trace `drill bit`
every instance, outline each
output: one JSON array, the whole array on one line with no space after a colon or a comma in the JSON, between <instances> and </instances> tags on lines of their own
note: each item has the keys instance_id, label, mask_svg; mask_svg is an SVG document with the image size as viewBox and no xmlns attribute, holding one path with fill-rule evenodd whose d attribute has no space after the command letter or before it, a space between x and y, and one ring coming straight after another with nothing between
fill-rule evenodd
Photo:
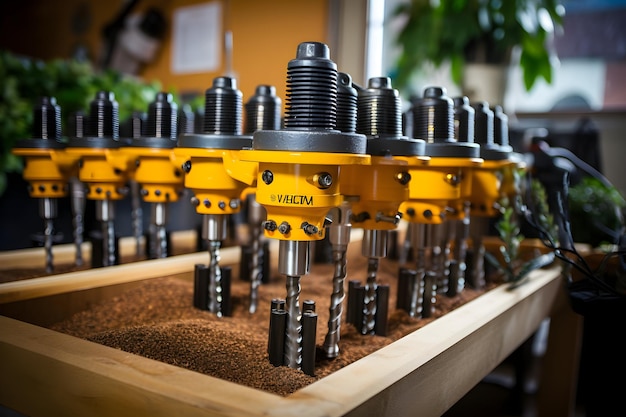
<instances>
[{"instance_id":1,"label":"drill bit","mask_svg":"<svg viewBox=\"0 0 626 417\"><path fill-rule=\"evenodd\" d=\"M153 239L150 240L154 246L151 254L155 258L166 258L168 254L168 246L166 228L165 226L166 222L167 207L165 203L160 202L151 204L152 215L151 215L153 230Z\"/></svg>"},{"instance_id":2,"label":"drill bit","mask_svg":"<svg viewBox=\"0 0 626 417\"><path fill-rule=\"evenodd\" d=\"M362 249L362 254L368 258L368 265L366 282L364 287L363 318L363 325L361 331L362 334L371 334L375 333L377 301L377 274L379 266L379 259L386 256L387 238L387 230L382 230L368 229L364 231Z\"/></svg>"},{"instance_id":3,"label":"drill bit","mask_svg":"<svg viewBox=\"0 0 626 417\"><path fill-rule=\"evenodd\" d=\"M209 240L208 245L208 249L210 258L209 269L209 294L211 295L209 301L209 311L220 317L222 316L221 306L222 300L222 291L221 284L222 278L221 269L219 265L220 257L220 252L221 242L216 240Z\"/></svg>"},{"instance_id":4,"label":"drill bit","mask_svg":"<svg viewBox=\"0 0 626 417\"><path fill-rule=\"evenodd\" d=\"M131 212L132 225L133 235L135 239L136 255L140 257L142 253L141 238L143 235L143 211L141 205L140 190L140 186L138 182L134 180L130 180L131 204L132 205Z\"/></svg>"},{"instance_id":5,"label":"drill bit","mask_svg":"<svg viewBox=\"0 0 626 417\"><path fill-rule=\"evenodd\" d=\"M339 218L328 227L329 239L332 246L332 256L334 267L334 273L332 281L333 288L330 300L328 329L323 346L324 352L328 358L333 358L338 356L339 351L340 329L343 310L343 303L345 298L344 283L347 274L346 269L347 258L346 253L350 237L351 224L349 222L350 215L349 204L345 203L339 207Z\"/></svg>"},{"instance_id":6,"label":"drill bit","mask_svg":"<svg viewBox=\"0 0 626 417\"><path fill-rule=\"evenodd\" d=\"M287 295L285 299L285 308L287 312L287 319L285 335L285 365L295 369L300 369L302 361L302 337L301 312L299 302L299 298L301 289L300 284L300 277L309 273L309 241L299 241L279 240L279 271L286 276L286 289Z\"/></svg>"},{"instance_id":7,"label":"drill bit","mask_svg":"<svg viewBox=\"0 0 626 417\"><path fill-rule=\"evenodd\" d=\"M218 317L223 317L222 304L223 300L222 281L222 271L219 264L221 243L226 238L227 228L227 219L225 215L203 215L203 238L208 241L209 265L209 299L208 310L213 313Z\"/></svg>"},{"instance_id":8,"label":"drill bit","mask_svg":"<svg viewBox=\"0 0 626 417\"><path fill-rule=\"evenodd\" d=\"M53 254L52 252L54 229L53 219L56 218L57 208L57 204L56 199L46 198L39 199L40 203L40 214L44 222L44 238L45 258L46 260L45 265L46 272L49 273L53 272Z\"/></svg>"},{"instance_id":9,"label":"drill bit","mask_svg":"<svg viewBox=\"0 0 626 417\"><path fill-rule=\"evenodd\" d=\"M72 177L70 181L71 187L71 207L73 215L73 230L74 244L76 249L75 262L75 266L82 266L84 262L82 255L82 247L84 231L85 192L84 184L76 177Z\"/></svg>"},{"instance_id":10,"label":"drill bit","mask_svg":"<svg viewBox=\"0 0 626 417\"><path fill-rule=\"evenodd\" d=\"M250 287L250 299L249 312L252 314L256 312L258 305L258 289L261 284L263 277L263 266L262 262L268 262L267 255L264 251L262 243L263 230L262 225L265 215L265 211L262 205L257 202L254 193L247 196L249 224L251 225L251 248Z\"/></svg>"},{"instance_id":11,"label":"drill bit","mask_svg":"<svg viewBox=\"0 0 626 417\"><path fill-rule=\"evenodd\" d=\"M96 218L101 222L102 240L102 258L103 266L111 266L117 264L117 255L115 249L114 209L114 202L109 199L105 199L96 201Z\"/></svg>"}]
</instances>

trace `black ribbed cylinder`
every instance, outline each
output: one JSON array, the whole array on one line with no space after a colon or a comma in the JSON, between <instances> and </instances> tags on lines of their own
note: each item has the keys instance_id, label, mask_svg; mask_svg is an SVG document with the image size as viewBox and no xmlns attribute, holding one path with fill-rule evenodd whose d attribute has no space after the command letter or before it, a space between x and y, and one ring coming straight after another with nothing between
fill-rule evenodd
<instances>
[{"instance_id":1,"label":"black ribbed cylinder","mask_svg":"<svg viewBox=\"0 0 626 417\"><path fill-rule=\"evenodd\" d=\"M71 136L78 138L82 138L85 136L87 124L88 124L86 114L82 111L78 111L73 113L69 120L68 124L68 128Z\"/></svg>"},{"instance_id":2,"label":"black ribbed cylinder","mask_svg":"<svg viewBox=\"0 0 626 417\"><path fill-rule=\"evenodd\" d=\"M330 60L330 52L328 46L322 43L314 42L304 42L298 46L296 59L289 61L287 72L286 105L285 125L286 129L309 129L313 128L330 129L335 129L336 125L337 99L337 71L336 64Z\"/></svg>"},{"instance_id":3,"label":"black ribbed cylinder","mask_svg":"<svg viewBox=\"0 0 626 417\"><path fill-rule=\"evenodd\" d=\"M118 105L113 92L99 91L96 95L95 99L90 102L90 114L87 126L87 136L102 138L112 138L117 139L119 136L119 112Z\"/></svg>"},{"instance_id":4,"label":"black ribbed cylinder","mask_svg":"<svg viewBox=\"0 0 626 417\"><path fill-rule=\"evenodd\" d=\"M475 110L475 142L482 145L493 146L494 142L494 112L489 108L489 104L483 101L473 104L472 106Z\"/></svg>"},{"instance_id":5,"label":"black ribbed cylinder","mask_svg":"<svg viewBox=\"0 0 626 417\"><path fill-rule=\"evenodd\" d=\"M504 147L509 145L509 137L508 116L504 112L502 106L496 105L494 109L494 143L495 143Z\"/></svg>"},{"instance_id":6,"label":"black ribbed cylinder","mask_svg":"<svg viewBox=\"0 0 626 417\"><path fill-rule=\"evenodd\" d=\"M470 105L469 98L464 96L454 98L454 125L455 139L459 142L465 142L474 143L474 137L475 111Z\"/></svg>"},{"instance_id":7,"label":"black ribbed cylinder","mask_svg":"<svg viewBox=\"0 0 626 417\"><path fill-rule=\"evenodd\" d=\"M357 133L364 134L368 136L391 136L398 137L402 136L402 118L400 97L398 91L392 88L390 77L375 77L368 80L368 88L360 91L358 98L357 127Z\"/></svg>"},{"instance_id":8,"label":"black ribbed cylinder","mask_svg":"<svg viewBox=\"0 0 626 417\"><path fill-rule=\"evenodd\" d=\"M276 90L274 86L266 85L260 85L256 87L255 93L245 105L246 119L244 133L251 134L258 130L276 130L280 129L281 119L281 108L282 102L280 98L276 96Z\"/></svg>"},{"instance_id":9,"label":"black ribbed cylinder","mask_svg":"<svg viewBox=\"0 0 626 417\"><path fill-rule=\"evenodd\" d=\"M338 75L337 108L336 125L336 129L345 133L355 133L357 128L357 121L358 91L353 87L351 77L348 73L339 72Z\"/></svg>"},{"instance_id":10,"label":"black ribbed cylinder","mask_svg":"<svg viewBox=\"0 0 626 417\"><path fill-rule=\"evenodd\" d=\"M33 129L32 127L33 138L47 139L52 140L59 140L61 137L61 108L57 103L55 97L41 97L37 105L33 109Z\"/></svg>"},{"instance_id":11,"label":"black ribbed cylinder","mask_svg":"<svg viewBox=\"0 0 626 417\"><path fill-rule=\"evenodd\" d=\"M169 138L173 140L177 138L178 120L178 105L173 101L173 97L170 93L158 92L154 101L149 105L148 112L148 117L146 125L145 134L148 137Z\"/></svg>"},{"instance_id":12,"label":"black ribbed cylinder","mask_svg":"<svg viewBox=\"0 0 626 417\"><path fill-rule=\"evenodd\" d=\"M425 91L423 97L415 101L411 111L413 118L413 138L422 139L429 143L436 143L450 141L454 139L454 104L452 99L446 95L446 90L441 87L428 87Z\"/></svg>"},{"instance_id":13,"label":"black ribbed cylinder","mask_svg":"<svg viewBox=\"0 0 626 417\"><path fill-rule=\"evenodd\" d=\"M195 119L195 114L189 104L183 104L178 111L178 121L177 134L179 135L191 133L194 133Z\"/></svg>"},{"instance_id":14,"label":"black ribbed cylinder","mask_svg":"<svg viewBox=\"0 0 626 417\"><path fill-rule=\"evenodd\" d=\"M218 77L214 79L212 87L206 90L205 99L204 128L204 133L220 135L241 135L242 127L242 93L237 89L236 80L229 77Z\"/></svg>"}]
</instances>

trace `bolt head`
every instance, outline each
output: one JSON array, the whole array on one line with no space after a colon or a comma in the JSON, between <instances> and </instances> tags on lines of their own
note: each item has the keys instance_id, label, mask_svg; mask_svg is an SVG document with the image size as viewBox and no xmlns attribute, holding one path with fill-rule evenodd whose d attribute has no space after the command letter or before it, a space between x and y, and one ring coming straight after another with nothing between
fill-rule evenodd
<instances>
[{"instance_id":1,"label":"bolt head","mask_svg":"<svg viewBox=\"0 0 626 417\"><path fill-rule=\"evenodd\" d=\"M262 173L261 177L263 182L268 185L272 183L273 181L273 174L270 170L266 170Z\"/></svg>"}]
</instances>

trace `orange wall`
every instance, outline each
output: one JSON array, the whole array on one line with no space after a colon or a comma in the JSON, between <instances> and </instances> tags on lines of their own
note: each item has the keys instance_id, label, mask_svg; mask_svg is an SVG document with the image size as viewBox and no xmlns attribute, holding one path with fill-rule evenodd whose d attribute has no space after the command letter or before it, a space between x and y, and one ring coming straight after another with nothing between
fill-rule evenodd
<instances>
[{"instance_id":1,"label":"orange wall","mask_svg":"<svg viewBox=\"0 0 626 417\"><path fill-rule=\"evenodd\" d=\"M284 104L287 63L295 57L297 45L304 41L319 41L329 44L328 14L329 10L329 0L221 0L224 21L222 27L233 32L233 68L237 76L238 87L243 93L245 102L253 95L257 85L264 84L274 85ZM80 40L89 45L93 54L98 54L100 47L100 33L102 26L114 18L123 2L119 0L104 1L68 0L20 0L16 1L0 1L0 48L42 59L65 58L69 56L73 45ZM153 5L160 8L167 15L169 28L168 35L156 60L140 74L146 81L159 80L165 90L173 89L181 93L192 92L202 93L212 85L213 78L224 74L224 58L222 54L222 69L213 73L187 74L172 74L170 69L172 52L171 31L173 11L179 7L208 2L204 0L142 0L137 10ZM87 32L79 37L71 32L72 18L80 4L89 4L91 23Z\"/></svg>"}]
</instances>

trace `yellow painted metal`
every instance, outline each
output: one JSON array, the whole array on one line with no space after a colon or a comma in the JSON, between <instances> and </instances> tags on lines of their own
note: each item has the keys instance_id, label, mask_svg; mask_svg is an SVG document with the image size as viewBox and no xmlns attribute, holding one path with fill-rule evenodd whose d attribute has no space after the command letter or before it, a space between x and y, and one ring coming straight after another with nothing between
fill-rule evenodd
<instances>
[{"instance_id":1,"label":"yellow painted metal","mask_svg":"<svg viewBox=\"0 0 626 417\"><path fill-rule=\"evenodd\" d=\"M184 186L192 191L199 203L196 207L197 214L233 214L240 211L240 200L243 190L251 186L256 178L257 163L239 160L237 153L241 151L205 148L175 148L174 153L179 161L189 161L192 167L184 176ZM241 181L240 178L249 181L248 183Z\"/></svg>"},{"instance_id":2,"label":"yellow painted metal","mask_svg":"<svg viewBox=\"0 0 626 417\"><path fill-rule=\"evenodd\" d=\"M118 149L97 148L70 147L65 150L68 155L79 158L79 178L87 187L87 198L93 200L119 200L125 197L123 190L128 180L127 174L129 161L129 157Z\"/></svg>"},{"instance_id":3,"label":"yellow painted metal","mask_svg":"<svg viewBox=\"0 0 626 417\"><path fill-rule=\"evenodd\" d=\"M472 192L470 200L471 204L471 215L482 217L494 217L498 215L497 203L501 200L504 195L502 186L505 173L511 165L509 159L503 160L486 160L484 164L474 172L472 188Z\"/></svg>"},{"instance_id":4,"label":"yellow painted metal","mask_svg":"<svg viewBox=\"0 0 626 417\"><path fill-rule=\"evenodd\" d=\"M326 216L329 210L340 205L343 199L339 187L340 167L370 163L370 155L333 153L251 150L240 151L241 160L258 161L258 174L256 192L257 202L265 207L268 221L273 221L278 226L289 226L282 229L264 230L265 236L280 240L307 241L320 240L324 238ZM320 176L331 175L332 182L328 187L320 185ZM308 232L303 228L310 225ZM271 175L272 181L267 180Z\"/></svg>"},{"instance_id":5,"label":"yellow painted metal","mask_svg":"<svg viewBox=\"0 0 626 417\"><path fill-rule=\"evenodd\" d=\"M467 179L472 177L473 170L481 166L484 161L480 158L442 157L433 157L426 159L419 157L401 157L407 160L411 177L408 200L402 203L400 210L405 214L404 219L410 222L433 224L441 224L445 219L452 204L463 201L473 191L470 185L463 184Z\"/></svg>"},{"instance_id":6,"label":"yellow painted metal","mask_svg":"<svg viewBox=\"0 0 626 417\"><path fill-rule=\"evenodd\" d=\"M58 198L67 196L68 192L67 184L69 179L75 172L77 165L77 159L69 156L62 149L40 148L14 148L11 153L25 158L25 166L23 172L23 178L30 184L29 193L31 197L38 198Z\"/></svg>"},{"instance_id":7,"label":"yellow painted metal","mask_svg":"<svg viewBox=\"0 0 626 417\"><path fill-rule=\"evenodd\" d=\"M391 230L396 228L398 224L383 219L394 218L398 213L400 204L409 198L409 186L408 182L403 183L403 176L408 174L408 164L406 160L400 160L393 157L371 156L371 165L349 165L341 167L340 182L341 193L351 202L353 216L352 226L370 230Z\"/></svg>"},{"instance_id":8,"label":"yellow painted metal","mask_svg":"<svg viewBox=\"0 0 626 417\"><path fill-rule=\"evenodd\" d=\"M175 155L173 149L142 147L126 147L121 149L130 159L130 167L129 174L133 179L139 183L143 191L141 194L144 201L152 203L156 203L173 202L178 200L180 194L184 188L184 179L183 172L181 167L182 163Z\"/></svg>"}]
</instances>

